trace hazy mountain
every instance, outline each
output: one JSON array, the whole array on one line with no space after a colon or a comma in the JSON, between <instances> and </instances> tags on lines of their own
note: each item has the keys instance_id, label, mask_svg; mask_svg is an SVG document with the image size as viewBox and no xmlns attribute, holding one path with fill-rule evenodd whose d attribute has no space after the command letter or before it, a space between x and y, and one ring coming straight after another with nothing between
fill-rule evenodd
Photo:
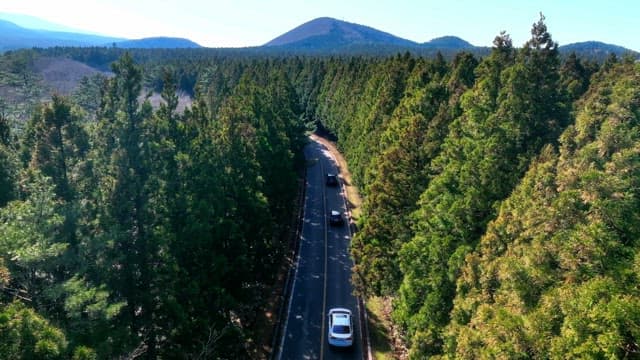
<instances>
[{"instance_id":1,"label":"hazy mountain","mask_svg":"<svg viewBox=\"0 0 640 360\"><path fill-rule=\"evenodd\" d=\"M8 21L23 28L34 30L42 30L58 32L63 32L80 33L98 35L98 34L91 32L78 29L55 23L33 16L22 14L8 13L0 12L0 20Z\"/></svg>"},{"instance_id":2,"label":"hazy mountain","mask_svg":"<svg viewBox=\"0 0 640 360\"><path fill-rule=\"evenodd\" d=\"M559 49L563 54L569 54L574 52L579 56L595 60L601 60L605 59L612 53L619 57L629 53L636 58L640 58L640 53L621 46L595 41L588 41L586 42L581 42L560 46Z\"/></svg>"},{"instance_id":3,"label":"hazy mountain","mask_svg":"<svg viewBox=\"0 0 640 360\"><path fill-rule=\"evenodd\" d=\"M347 22L327 17L322 17L307 22L268 42L263 46L280 46L295 49L332 49L356 45L389 45L407 47L415 47L419 44L367 26Z\"/></svg>"},{"instance_id":4,"label":"hazy mountain","mask_svg":"<svg viewBox=\"0 0 640 360\"><path fill-rule=\"evenodd\" d=\"M114 43L116 47L125 48L200 48L200 45L188 39L181 38L167 37L152 37L148 38L144 38L135 40L128 40Z\"/></svg>"},{"instance_id":5,"label":"hazy mountain","mask_svg":"<svg viewBox=\"0 0 640 360\"><path fill-rule=\"evenodd\" d=\"M0 51L22 48L62 46L103 46L123 39L119 38L86 34L27 29L10 22L4 20L0 20Z\"/></svg>"},{"instance_id":6,"label":"hazy mountain","mask_svg":"<svg viewBox=\"0 0 640 360\"><path fill-rule=\"evenodd\" d=\"M123 38L91 34L83 32L51 31L70 28L31 16L16 14L0 13L0 52L13 49L37 47L42 48L58 46L73 46L77 47L92 46L110 46L114 44L121 48L200 48L199 44L187 39L166 37L154 37L132 40ZM2 20L3 17L14 19L24 25L28 25L34 28L28 28L7 20Z\"/></svg>"}]
</instances>

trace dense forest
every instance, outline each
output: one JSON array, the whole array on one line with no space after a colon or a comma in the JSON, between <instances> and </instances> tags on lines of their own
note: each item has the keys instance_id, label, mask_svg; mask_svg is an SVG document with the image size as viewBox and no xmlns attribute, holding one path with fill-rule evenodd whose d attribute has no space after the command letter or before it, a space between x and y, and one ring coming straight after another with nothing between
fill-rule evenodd
<instances>
[{"instance_id":1,"label":"dense forest","mask_svg":"<svg viewBox=\"0 0 640 360\"><path fill-rule=\"evenodd\" d=\"M6 118L2 119L0 218L0 267L2 296L0 318L0 354L7 359L100 358L214 358L224 353L226 358L247 358L251 351L244 346L253 335L244 329L250 329L263 299L265 286L270 285L287 247L286 227L292 218L289 209L296 192L301 149L305 142L294 91L283 72L258 66L244 70L234 86L226 95L207 98L208 88L204 84L200 96L184 114L176 113L176 84L172 71L165 72L162 93L163 103L156 111L140 97L142 89L142 71L127 54L112 65L113 76L101 87L102 98L94 121L68 98L56 96L37 108L20 135L12 135Z\"/></svg>"},{"instance_id":2,"label":"dense forest","mask_svg":"<svg viewBox=\"0 0 640 360\"><path fill-rule=\"evenodd\" d=\"M56 49L13 52L2 55L3 75L25 84L32 56L66 56L99 67L109 66L111 74L82 81L80 90L69 96L55 95L31 109L29 119L22 125L0 105L0 353L9 358L49 359L172 358L251 358L252 325L277 268L287 254L287 227L291 220L307 130L314 125L334 134L365 200L351 251L356 263L352 281L361 296L385 296L393 301L393 322L398 326L411 358L634 358L640 356L640 192L640 64L631 57L595 63L573 56L562 58L542 18L532 26L530 40L516 48L507 33L498 34L490 53L482 58L470 53L426 58L405 53L387 57L325 57L232 55L197 57L155 51L130 53L115 49ZM183 113L176 110L178 90L193 96L193 102ZM152 107L144 94L155 89L164 99L159 107Z\"/></svg>"}]
</instances>

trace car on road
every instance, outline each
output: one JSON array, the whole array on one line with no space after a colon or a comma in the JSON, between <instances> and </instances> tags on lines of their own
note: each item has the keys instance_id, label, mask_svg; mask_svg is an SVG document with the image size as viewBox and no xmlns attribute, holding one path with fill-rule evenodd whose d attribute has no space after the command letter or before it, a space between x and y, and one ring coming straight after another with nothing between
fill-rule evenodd
<instances>
[{"instance_id":1,"label":"car on road","mask_svg":"<svg viewBox=\"0 0 640 360\"><path fill-rule=\"evenodd\" d=\"M328 173L326 179L326 185L330 187L335 187L339 185L337 177L335 174Z\"/></svg>"},{"instance_id":2,"label":"car on road","mask_svg":"<svg viewBox=\"0 0 640 360\"><path fill-rule=\"evenodd\" d=\"M353 345L354 332L352 315L351 311L345 308L333 308L329 310L328 317L328 341L330 345L338 347L349 347Z\"/></svg>"},{"instance_id":3,"label":"car on road","mask_svg":"<svg viewBox=\"0 0 640 360\"><path fill-rule=\"evenodd\" d=\"M330 225L335 226L342 226L344 223L344 219L342 213L338 211L332 210L329 216L329 221Z\"/></svg>"}]
</instances>

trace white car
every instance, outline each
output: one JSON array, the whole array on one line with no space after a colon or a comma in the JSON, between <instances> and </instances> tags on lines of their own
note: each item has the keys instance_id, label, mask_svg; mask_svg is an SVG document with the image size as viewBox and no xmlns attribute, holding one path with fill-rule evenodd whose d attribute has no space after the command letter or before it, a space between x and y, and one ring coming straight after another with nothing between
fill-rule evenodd
<instances>
[{"instance_id":1,"label":"white car","mask_svg":"<svg viewBox=\"0 0 640 360\"><path fill-rule=\"evenodd\" d=\"M352 314L350 310L343 308L333 308L329 310L328 331L328 341L330 345L338 347L349 347L353 345L353 327Z\"/></svg>"}]
</instances>

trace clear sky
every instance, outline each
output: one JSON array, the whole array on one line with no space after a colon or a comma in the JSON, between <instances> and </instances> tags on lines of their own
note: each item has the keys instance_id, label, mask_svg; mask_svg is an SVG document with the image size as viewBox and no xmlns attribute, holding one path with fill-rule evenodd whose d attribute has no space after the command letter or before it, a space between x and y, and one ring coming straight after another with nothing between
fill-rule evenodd
<instances>
[{"instance_id":1,"label":"clear sky","mask_svg":"<svg viewBox=\"0 0 640 360\"><path fill-rule=\"evenodd\" d=\"M531 25L538 20L540 11L545 15L548 28L554 39L560 45L583 41L593 40L620 45L640 52L640 0L523 0L519 1L497 0L471 1L467 0L71 0L0 0L0 12L19 13L36 16L53 22L106 35L133 38L156 36L168 36L185 37L209 47L240 47L261 45L295 27L315 18L325 16L369 26L417 42L424 42L440 36L456 35L477 46L490 46L495 36L504 30L511 35L515 46L521 46L530 36Z\"/></svg>"}]
</instances>

